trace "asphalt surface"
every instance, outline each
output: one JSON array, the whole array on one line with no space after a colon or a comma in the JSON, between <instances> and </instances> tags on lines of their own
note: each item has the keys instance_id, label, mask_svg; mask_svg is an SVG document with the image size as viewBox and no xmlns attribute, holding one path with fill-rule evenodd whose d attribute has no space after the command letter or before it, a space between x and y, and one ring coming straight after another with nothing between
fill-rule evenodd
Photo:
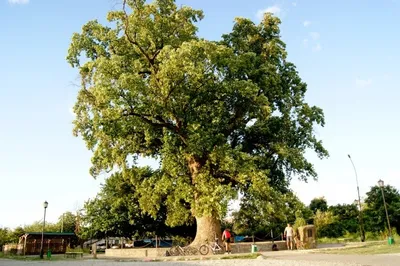
<instances>
[{"instance_id":1,"label":"asphalt surface","mask_svg":"<svg viewBox=\"0 0 400 266\"><path fill-rule=\"evenodd\" d=\"M208 260L186 261L163 261L159 262L137 261L120 261L116 259L99 259L95 260L89 259L78 259L54 261L32 261L10 260L0 260L0 266L13 266L38 265L48 266L46 265L63 266L111 266L118 265L123 266L127 265L142 266L158 266L162 265L175 266L400 266L400 254L374 255L349 255L327 254L309 253L298 251L282 251L278 252L266 252L256 259L224 259Z\"/></svg>"}]
</instances>

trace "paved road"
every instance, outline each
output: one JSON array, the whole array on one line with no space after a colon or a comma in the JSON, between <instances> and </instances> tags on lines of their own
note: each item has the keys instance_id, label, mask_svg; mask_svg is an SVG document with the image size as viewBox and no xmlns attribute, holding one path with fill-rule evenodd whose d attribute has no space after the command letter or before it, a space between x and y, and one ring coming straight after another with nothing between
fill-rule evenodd
<instances>
[{"instance_id":1,"label":"paved road","mask_svg":"<svg viewBox=\"0 0 400 266\"><path fill-rule=\"evenodd\" d=\"M120 262L105 260L99 260L91 261L87 260L65 261L42 262L32 261L23 262L21 261L0 261L0 266L23 266L27 265L40 266L78 266L126 266L130 265L139 266L159 266L163 265L170 266L363 266L359 264L348 264L325 262L317 262L313 263L300 261L291 261L263 259L257 259L255 260L213 260L201 261L179 262Z\"/></svg>"},{"instance_id":2,"label":"paved road","mask_svg":"<svg viewBox=\"0 0 400 266\"><path fill-rule=\"evenodd\" d=\"M400 266L400 254L386 255L346 255L301 253L294 251L283 251L281 252L272 252L264 253L262 257L252 260L211 260L179 262L174 261L164 262L121 262L114 260L79 260L53 261L49 262L45 261L26 261L4 260L0 260L0 266L23 266L30 265L45 266L49 265L58 266L121 266L129 265L142 266L158 266L162 265L173 266Z\"/></svg>"}]
</instances>

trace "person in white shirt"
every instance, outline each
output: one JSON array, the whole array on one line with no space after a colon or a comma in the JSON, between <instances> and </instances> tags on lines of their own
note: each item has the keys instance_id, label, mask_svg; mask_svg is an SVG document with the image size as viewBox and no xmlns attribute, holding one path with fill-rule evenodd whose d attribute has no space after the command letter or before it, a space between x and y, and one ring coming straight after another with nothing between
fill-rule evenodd
<instances>
[{"instance_id":1,"label":"person in white shirt","mask_svg":"<svg viewBox=\"0 0 400 266\"><path fill-rule=\"evenodd\" d=\"M285 228L284 235L286 239L287 250L288 249L289 251L289 246L292 251L293 249L293 239L294 231L291 225L292 224L287 224L287 227Z\"/></svg>"}]
</instances>

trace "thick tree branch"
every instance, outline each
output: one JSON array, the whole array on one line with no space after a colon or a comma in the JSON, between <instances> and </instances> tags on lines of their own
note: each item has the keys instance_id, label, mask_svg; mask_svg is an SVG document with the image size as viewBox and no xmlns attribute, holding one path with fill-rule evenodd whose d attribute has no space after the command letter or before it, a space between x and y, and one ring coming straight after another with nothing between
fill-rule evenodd
<instances>
[{"instance_id":1,"label":"thick tree branch","mask_svg":"<svg viewBox=\"0 0 400 266\"><path fill-rule=\"evenodd\" d=\"M126 4L127 0L124 0L123 3L123 11L125 15L125 27L124 31L125 35L130 43L138 48L142 54L143 55L145 56L151 66L155 65L154 64L154 61L144 50L139 44L136 40L132 39L128 31L129 27L129 17L126 11Z\"/></svg>"},{"instance_id":2,"label":"thick tree branch","mask_svg":"<svg viewBox=\"0 0 400 266\"><path fill-rule=\"evenodd\" d=\"M166 128L173 132L177 134L185 145L187 145L186 137L180 132L179 133L179 128L170 123L166 122L161 116L153 116L155 115L137 113L132 109L128 111L125 110L122 115L123 116L133 116L138 118L144 122L154 127L159 128Z\"/></svg>"}]
</instances>

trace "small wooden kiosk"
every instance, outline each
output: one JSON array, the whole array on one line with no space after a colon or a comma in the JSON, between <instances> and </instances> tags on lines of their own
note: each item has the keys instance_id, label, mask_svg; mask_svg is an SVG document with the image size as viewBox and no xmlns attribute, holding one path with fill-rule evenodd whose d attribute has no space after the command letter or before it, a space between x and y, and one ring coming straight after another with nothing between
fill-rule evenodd
<instances>
[{"instance_id":1,"label":"small wooden kiosk","mask_svg":"<svg viewBox=\"0 0 400 266\"><path fill-rule=\"evenodd\" d=\"M307 225L298 228L298 235L300 240L303 244L303 247L306 249L315 249L317 244L316 229L314 225Z\"/></svg>"}]
</instances>

